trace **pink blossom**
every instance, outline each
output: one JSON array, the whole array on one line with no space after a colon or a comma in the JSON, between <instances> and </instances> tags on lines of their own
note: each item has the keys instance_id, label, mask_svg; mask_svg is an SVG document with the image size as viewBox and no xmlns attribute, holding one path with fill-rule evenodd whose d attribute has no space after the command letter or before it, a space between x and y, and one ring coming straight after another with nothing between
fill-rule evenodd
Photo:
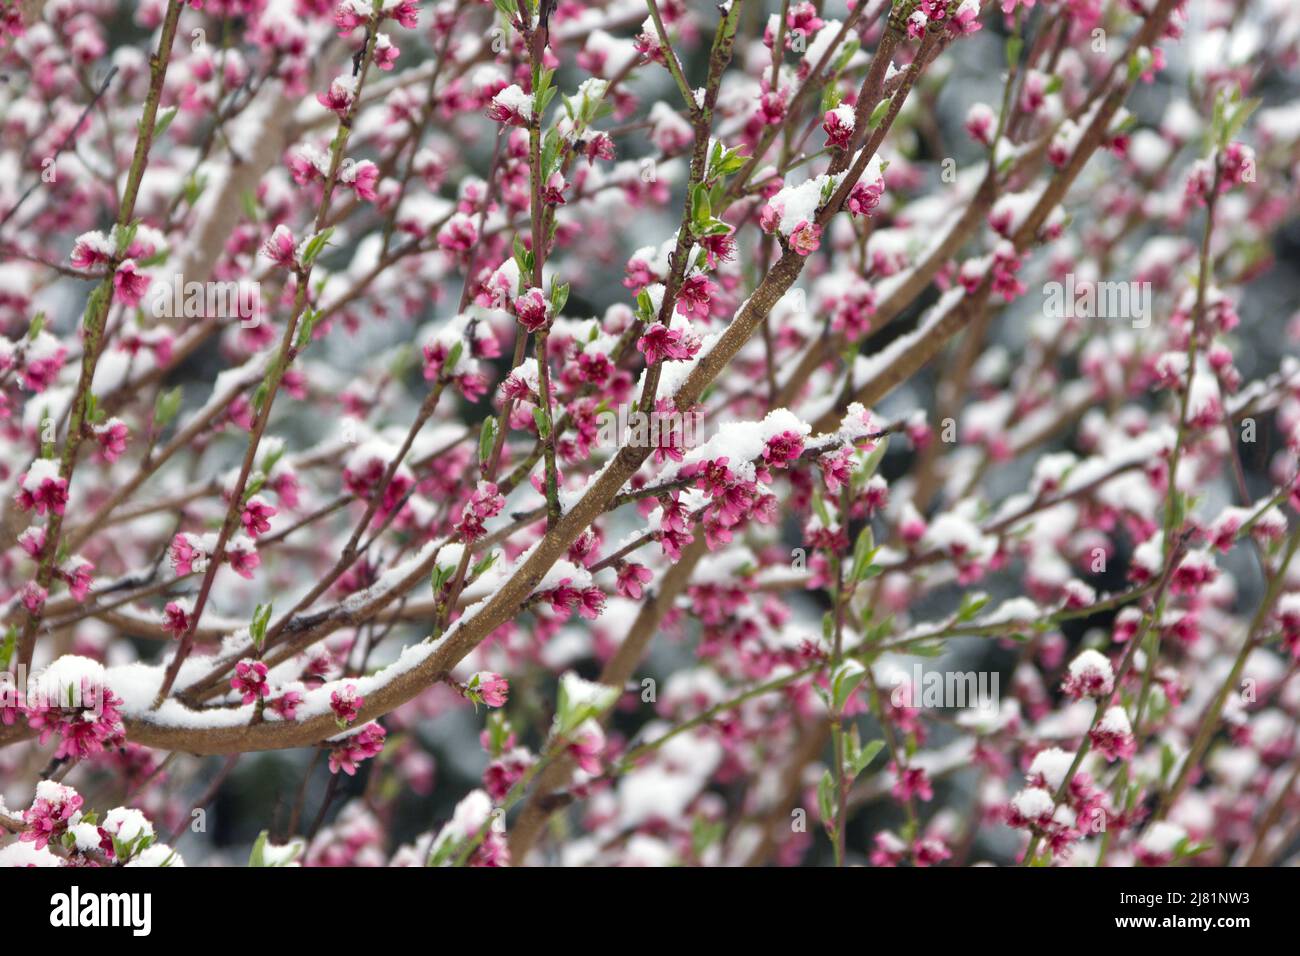
<instances>
[{"instance_id":1,"label":"pink blossom","mask_svg":"<svg viewBox=\"0 0 1300 956\"><path fill-rule=\"evenodd\" d=\"M357 719L361 708L364 704L365 698L359 694L356 685L352 683L348 683L333 691L330 698L330 706L340 727L349 725Z\"/></svg>"},{"instance_id":2,"label":"pink blossom","mask_svg":"<svg viewBox=\"0 0 1300 956\"><path fill-rule=\"evenodd\" d=\"M419 6L417 0L400 0L392 6L385 5L384 15L395 20L398 24L407 29L415 29L418 25Z\"/></svg>"},{"instance_id":3,"label":"pink blossom","mask_svg":"<svg viewBox=\"0 0 1300 956\"><path fill-rule=\"evenodd\" d=\"M839 110L828 110L823 117L822 127L826 134L828 147L843 149L848 149L854 131L854 127L851 121L851 113L848 122Z\"/></svg>"},{"instance_id":4,"label":"pink blossom","mask_svg":"<svg viewBox=\"0 0 1300 956\"><path fill-rule=\"evenodd\" d=\"M891 788L892 793L898 800L906 800L916 797L923 801L930 801L933 797L933 791L928 776L923 768L917 767L907 767L900 769L897 764L891 762L889 766L890 772L894 775L895 781Z\"/></svg>"},{"instance_id":5,"label":"pink blossom","mask_svg":"<svg viewBox=\"0 0 1300 956\"><path fill-rule=\"evenodd\" d=\"M1070 664L1068 673L1062 686L1065 693L1075 699L1087 697L1098 699L1108 697L1112 692L1114 685L1113 671L1110 662L1100 653L1090 650L1082 653Z\"/></svg>"},{"instance_id":6,"label":"pink blossom","mask_svg":"<svg viewBox=\"0 0 1300 956\"><path fill-rule=\"evenodd\" d=\"M105 460L111 463L115 461L125 452L129 431L125 423L119 419L114 418L93 427L95 439Z\"/></svg>"},{"instance_id":7,"label":"pink blossom","mask_svg":"<svg viewBox=\"0 0 1300 956\"><path fill-rule=\"evenodd\" d=\"M783 431L767 439L762 454L763 460L779 467L799 458L804 448L803 437L794 431Z\"/></svg>"},{"instance_id":8,"label":"pink blossom","mask_svg":"<svg viewBox=\"0 0 1300 956\"><path fill-rule=\"evenodd\" d=\"M514 299L513 307L520 324L530 332L536 332L546 327L549 316L549 305L540 289L530 288Z\"/></svg>"},{"instance_id":9,"label":"pink blossom","mask_svg":"<svg viewBox=\"0 0 1300 956\"><path fill-rule=\"evenodd\" d=\"M358 731L334 742L329 757L328 764L331 773L337 774L340 770L348 776L354 776L357 768L362 761L378 755L383 751L386 732L382 726L374 721L362 726Z\"/></svg>"},{"instance_id":10,"label":"pink blossom","mask_svg":"<svg viewBox=\"0 0 1300 956\"><path fill-rule=\"evenodd\" d=\"M379 175L379 170L375 163L369 160L363 160L358 162L346 161L339 170L338 181L353 190L359 199L373 202L379 198L375 190Z\"/></svg>"},{"instance_id":11,"label":"pink blossom","mask_svg":"<svg viewBox=\"0 0 1300 956\"><path fill-rule=\"evenodd\" d=\"M245 504L240 517L241 522L247 534L255 538L270 530L270 518L277 514L277 510L259 496L253 496Z\"/></svg>"},{"instance_id":12,"label":"pink blossom","mask_svg":"<svg viewBox=\"0 0 1300 956\"><path fill-rule=\"evenodd\" d=\"M483 772L483 785L492 801L499 803L505 800L508 794L535 762L534 758L523 748L514 748L490 763Z\"/></svg>"},{"instance_id":13,"label":"pink blossom","mask_svg":"<svg viewBox=\"0 0 1300 956\"><path fill-rule=\"evenodd\" d=\"M172 565L177 575L188 575L194 573L201 573L205 570L210 556L197 538L189 534L182 533L176 535L173 539L170 551Z\"/></svg>"},{"instance_id":14,"label":"pink blossom","mask_svg":"<svg viewBox=\"0 0 1300 956\"><path fill-rule=\"evenodd\" d=\"M517 85L503 89L494 96L487 111L488 117L496 122L511 126L525 127L529 125L532 111L531 98L526 97Z\"/></svg>"},{"instance_id":15,"label":"pink blossom","mask_svg":"<svg viewBox=\"0 0 1300 956\"><path fill-rule=\"evenodd\" d=\"M504 706L507 700L509 689L509 685L505 678L494 672L483 671L476 674L470 679L469 686L478 697L488 707L496 708Z\"/></svg>"},{"instance_id":16,"label":"pink blossom","mask_svg":"<svg viewBox=\"0 0 1300 956\"><path fill-rule=\"evenodd\" d=\"M339 0L338 6L334 10L334 21L340 37L348 36L356 27L366 24L371 16L367 6L362 0Z\"/></svg>"},{"instance_id":17,"label":"pink blossom","mask_svg":"<svg viewBox=\"0 0 1300 956\"><path fill-rule=\"evenodd\" d=\"M23 606L31 615L40 615L48 596L48 590L34 581L27 581L20 590L20 599Z\"/></svg>"},{"instance_id":18,"label":"pink blossom","mask_svg":"<svg viewBox=\"0 0 1300 956\"><path fill-rule=\"evenodd\" d=\"M437 237L440 248L451 252L462 253L469 251L478 240L478 232L474 220L470 217L462 213L455 213L439 231Z\"/></svg>"},{"instance_id":19,"label":"pink blossom","mask_svg":"<svg viewBox=\"0 0 1300 956\"><path fill-rule=\"evenodd\" d=\"M385 71L391 71L396 62L400 52L399 48L393 43L388 35L382 33L377 36L374 48L373 59L374 65L379 69Z\"/></svg>"},{"instance_id":20,"label":"pink blossom","mask_svg":"<svg viewBox=\"0 0 1300 956\"><path fill-rule=\"evenodd\" d=\"M68 485L66 480L58 474L55 463L47 459L39 459L19 480L19 487L15 498L18 508L23 511L33 510L39 515L52 514L63 515L68 499Z\"/></svg>"},{"instance_id":21,"label":"pink blossom","mask_svg":"<svg viewBox=\"0 0 1300 956\"><path fill-rule=\"evenodd\" d=\"M598 722L588 718L573 734L567 749L581 770L589 774L595 775L601 772L601 757L605 750L606 740L603 730Z\"/></svg>"},{"instance_id":22,"label":"pink blossom","mask_svg":"<svg viewBox=\"0 0 1300 956\"><path fill-rule=\"evenodd\" d=\"M815 223L804 221L799 221L789 235L790 247L801 256L806 256L819 249L822 228Z\"/></svg>"},{"instance_id":23,"label":"pink blossom","mask_svg":"<svg viewBox=\"0 0 1300 956\"><path fill-rule=\"evenodd\" d=\"M255 569L260 565L261 559L252 541L246 538L242 539L236 538L227 548L225 556L227 562L235 573L244 578L251 580Z\"/></svg>"},{"instance_id":24,"label":"pink blossom","mask_svg":"<svg viewBox=\"0 0 1300 956\"><path fill-rule=\"evenodd\" d=\"M191 613L192 609L175 601L171 601L164 607L163 618L163 626L174 638L179 639L189 630L192 622Z\"/></svg>"},{"instance_id":25,"label":"pink blossom","mask_svg":"<svg viewBox=\"0 0 1300 956\"><path fill-rule=\"evenodd\" d=\"M291 721L297 718L297 709L303 702L303 695L295 690L286 690L277 696L267 700L267 706L284 720Z\"/></svg>"},{"instance_id":26,"label":"pink blossom","mask_svg":"<svg viewBox=\"0 0 1300 956\"><path fill-rule=\"evenodd\" d=\"M23 812L23 819L29 828L21 833L20 840L24 842L33 842L39 851L62 834L78 812L83 803L83 798L70 788L56 784L45 785L30 808Z\"/></svg>"},{"instance_id":27,"label":"pink blossom","mask_svg":"<svg viewBox=\"0 0 1300 956\"><path fill-rule=\"evenodd\" d=\"M95 231L82 234L75 241L70 258L71 265L76 269L88 270L109 263L113 256L114 250L111 244L101 232Z\"/></svg>"},{"instance_id":28,"label":"pink blossom","mask_svg":"<svg viewBox=\"0 0 1300 956\"><path fill-rule=\"evenodd\" d=\"M1112 707L1088 734L1093 748L1109 761L1126 760L1132 757L1136 751L1136 740L1130 729L1129 722L1122 708Z\"/></svg>"},{"instance_id":29,"label":"pink blossom","mask_svg":"<svg viewBox=\"0 0 1300 956\"><path fill-rule=\"evenodd\" d=\"M711 300L718 291L718 286L703 274L695 273L684 280L678 294L675 310L686 317L707 320L709 316Z\"/></svg>"},{"instance_id":30,"label":"pink blossom","mask_svg":"<svg viewBox=\"0 0 1300 956\"><path fill-rule=\"evenodd\" d=\"M94 565L83 558L75 557L70 559L61 566L58 572L60 578L68 584L70 595L79 603L84 601L89 593L93 579L91 573L94 569Z\"/></svg>"},{"instance_id":31,"label":"pink blossom","mask_svg":"<svg viewBox=\"0 0 1300 956\"><path fill-rule=\"evenodd\" d=\"M883 181L877 181L870 183L859 181L851 190L846 205L852 215L863 215L870 216L879 203L883 194L884 186Z\"/></svg>"},{"instance_id":32,"label":"pink blossom","mask_svg":"<svg viewBox=\"0 0 1300 956\"><path fill-rule=\"evenodd\" d=\"M817 460L828 492L833 495L839 492L840 488L849 482L851 475L852 452L845 447L833 454L825 455Z\"/></svg>"},{"instance_id":33,"label":"pink blossom","mask_svg":"<svg viewBox=\"0 0 1300 956\"><path fill-rule=\"evenodd\" d=\"M616 590L622 596L635 600L640 600L643 595L643 585L648 583L653 577L653 572L648 568L642 565L630 562L622 562L618 568Z\"/></svg>"},{"instance_id":34,"label":"pink blossom","mask_svg":"<svg viewBox=\"0 0 1300 956\"><path fill-rule=\"evenodd\" d=\"M645 355L647 364L654 364L661 361L678 361L690 359L697 353L700 347L700 342L684 330L672 328L656 323L649 326L646 331L637 341L637 349Z\"/></svg>"},{"instance_id":35,"label":"pink blossom","mask_svg":"<svg viewBox=\"0 0 1300 956\"><path fill-rule=\"evenodd\" d=\"M18 542L24 552L34 560L39 560L44 550L47 538L44 527L36 525L31 525L18 537Z\"/></svg>"},{"instance_id":36,"label":"pink blossom","mask_svg":"<svg viewBox=\"0 0 1300 956\"><path fill-rule=\"evenodd\" d=\"M349 75L340 75L333 80L326 92L317 94L316 100L324 107L333 112L342 120L346 117L354 102L356 89L356 77Z\"/></svg>"},{"instance_id":37,"label":"pink blossom","mask_svg":"<svg viewBox=\"0 0 1300 956\"><path fill-rule=\"evenodd\" d=\"M55 751L56 759L78 759L95 755L122 743L125 733L120 710L122 702L110 689L87 678L82 678L80 685L80 693L77 707L44 707L28 710L28 725L40 732L40 742L44 745L52 735L58 734L59 743Z\"/></svg>"},{"instance_id":38,"label":"pink blossom","mask_svg":"<svg viewBox=\"0 0 1300 956\"><path fill-rule=\"evenodd\" d=\"M542 193L542 201L550 206L565 205L565 200L563 194L567 184L562 174L558 171L551 174L543 186Z\"/></svg>"},{"instance_id":39,"label":"pink blossom","mask_svg":"<svg viewBox=\"0 0 1300 956\"><path fill-rule=\"evenodd\" d=\"M462 511L460 520L456 527L457 533L467 544L477 540L485 534L484 522L498 514L504 508L505 498L499 494L496 483L480 481Z\"/></svg>"},{"instance_id":40,"label":"pink blossom","mask_svg":"<svg viewBox=\"0 0 1300 956\"><path fill-rule=\"evenodd\" d=\"M787 31L787 37L794 35L801 35L806 39L810 38L824 26L824 21L818 16L816 6L809 0L801 0L801 2L791 5L786 15Z\"/></svg>"},{"instance_id":41,"label":"pink blossom","mask_svg":"<svg viewBox=\"0 0 1300 956\"><path fill-rule=\"evenodd\" d=\"M266 696L268 692L266 676L267 672L267 665L261 661L249 659L243 659L236 664L235 673L230 682L230 686L241 695L242 703L246 705Z\"/></svg>"}]
</instances>

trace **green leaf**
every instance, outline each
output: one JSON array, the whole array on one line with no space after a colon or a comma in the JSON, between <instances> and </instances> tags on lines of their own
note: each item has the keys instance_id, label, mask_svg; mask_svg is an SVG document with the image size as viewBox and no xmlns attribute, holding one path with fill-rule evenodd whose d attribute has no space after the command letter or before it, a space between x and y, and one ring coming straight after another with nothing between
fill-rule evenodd
<instances>
[{"instance_id":1,"label":"green leaf","mask_svg":"<svg viewBox=\"0 0 1300 956\"><path fill-rule=\"evenodd\" d=\"M595 717L612 707L619 697L619 692L617 688L604 685L601 693L593 695L592 699L580 703L570 699L568 677L560 679L558 687L555 723L556 736L563 737L571 732L588 719Z\"/></svg>"},{"instance_id":2,"label":"green leaf","mask_svg":"<svg viewBox=\"0 0 1300 956\"><path fill-rule=\"evenodd\" d=\"M1220 143L1221 147L1226 147L1243 127L1248 119L1258 108L1263 101L1259 98L1250 98L1241 102L1225 122Z\"/></svg>"},{"instance_id":3,"label":"green leaf","mask_svg":"<svg viewBox=\"0 0 1300 956\"><path fill-rule=\"evenodd\" d=\"M855 37L851 37L846 39L831 66L831 74L837 74L845 68L851 59L857 52L860 48L860 41Z\"/></svg>"},{"instance_id":4,"label":"green leaf","mask_svg":"<svg viewBox=\"0 0 1300 956\"><path fill-rule=\"evenodd\" d=\"M929 657L939 657L944 651L944 647L942 643L930 643L922 642L907 646L905 653L916 656Z\"/></svg>"},{"instance_id":5,"label":"green leaf","mask_svg":"<svg viewBox=\"0 0 1300 956\"><path fill-rule=\"evenodd\" d=\"M823 91L821 106L821 113L828 112L838 107L841 101L841 94L837 85L833 83L827 85Z\"/></svg>"},{"instance_id":6,"label":"green leaf","mask_svg":"<svg viewBox=\"0 0 1300 956\"><path fill-rule=\"evenodd\" d=\"M1005 46L1005 52L1006 62L1008 66L1018 63L1024 44L1023 38L1019 34L1014 34L1007 38Z\"/></svg>"},{"instance_id":7,"label":"green leaf","mask_svg":"<svg viewBox=\"0 0 1300 956\"><path fill-rule=\"evenodd\" d=\"M306 244L300 258L303 267L308 268L312 266L315 260L325 248L334 231L334 227L330 226L312 236Z\"/></svg>"},{"instance_id":8,"label":"green leaf","mask_svg":"<svg viewBox=\"0 0 1300 956\"><path fill-rule=\"evenodd\" d=\"M965 622L972 620L990 601L989 594L982 592L968 592L963 595L961 604L956 615L956 621Z\"/></svg>"},{"instance_id":9,"label":"green leaf","mask_svg":"<svg viewBox=\"0 0 1300 956\"><path fill-rule=\"evenodd\" d=\"M885 746L885 741L877 739L870 742L854 755L849 768L855 779L869 765Z\"/></svg>"},{"instance_id":10,"label":"green leaf","mask_svg":"<svg viewBox=\"0 0 1300 956\"><path fill-rule=\"evenodd\" d=\"M154 140L162 135L171 124L178 112L178 108L174 105L162 113L156 120L153 132Z\"/></svg>"},{"instance_id":11,"label":"green leaf","mask_svg":"<svg viewBox=\"0 0 1300 956\"><path fill-rule=\"evenodd\" d=\"M558 91L551 85L554 74L553 70L546 69L541 71L540 79L534 94L534 115L539 123L550 103Z\"/></svg>"},{"instance_id":12,"label":"green leaf","mask_svg":"<svg viewBox=\"0 0 1300 956\"><path fill-rule=\"evenodd\" d=\"M257 838L251 850L248 867L285 867L291 865L300 856L304 849L304 844L299 840L293 840L277 854L273 860L268 861L266 850L269 845L269 834L268 830L262 830Z\"/></svg>"},{"instance_id":13,"label":"green leaf","mask_svg":"<svg viewBox=\"0 0 1300 956\"><path fill-rule=\"evenodd\" d=\"M197 203L205 188L207 183L207 177L194 173L187 177L182 190L185 199L188 205L192 206Z\"/></svg>"},{"instance_id":14,"label":"green leaf","mask_svg":"<svg viewBox=\"0 0 1300 956\"><path fill-rule=\"evenodd\" d=\"M497 426L495 417L490 416L484 419L479 440L479 461L481 467L486 465L491 455L492 450L495 444Z\"/></svg>"},{"instance_id":15,"label":"green leaf","mask_svg":"<svg viewBox=\"0 0 1300 956\"><path fill-rule=\"evenodd\" d=\"M818 786L817 794L820 814L825 825L833 830L835 826L836 807L834 779L830 770L826 770L823 774Z\"/></svg>"},{"instance_id":16,"label":"green leaf","mask_svg":"<svg viewBox=\"0 0 1300 956\"><path fill-rule=\"evenodd\" d=\"M241 203L245 217L254 222L259 219L259 212L256 197L252 190L245 189L240 194Z\"/></svg>"},{"instance_id":17,"label":"green leaf","mask_svg":"<svg viewBox=\"0 0 1300 956\"><path fill-rule=\"evenodd\" d=\"M693 819L692 826L692 848L695 856L699 857L712 845L718 842L725 829L725 822L721 820L710 820L702 816L698 816Z\"/></svg>"},{"instance_id":18,"label":"green leaf","mask_svg":"<svg viewBox=\"0 0 1300 956\"><path fill-rule=\"evenodd\" d=\"M533 252L526 247L521 237L516 235L513 241L513 256L519 269L521 282L525 281L525 277L532 275L534 260Z\"/></svg>"},{"instance_id":19,"label":"green leaf","mask_svg":"<svg viewBox=\"0 0 1300 956\"><path fill-rule=\"evenodd\" d=\"M258 604L255 609L250 627L250 637L255 647L260 651L265 638L266 632L272 612L273 606L270 602L266 604Z\"/></svg>"},{"instance_id":20,"label":"green leaf","mask_svg":"<svg viewBox=\"0 0 1300 956\"><path fill-rule=\"evenodd\" d=\"M1162 783L1167 779L1170 772L1176 763L1177 757L1172 748L1168 743L1164 743L1161 748L1160 761L1160 779Z\"/></svg>"},{"instance_id":21,"label":"green leaf","mask_svg":"<svg viewBox=\"0 0 1300 956\"><path fill-rule=\"evenodd\" d=\"M691 198L691 216L693 231L698 235L708 226L712 219L712 212L709 197L709 192L705 184L696 184L693 188Z\"/></svg>"},{"instance_id":22,"label":"green leaf","mask_svg":"<svg viewBox=\"0 0 1300 956\"><path fill-rule=\"evenodd\" d=\"M730 175L742 169L748 157L742 154L738 148L727 148L720 142L715 142L710 158L706 179L713 180Z\"/></svg>"},{"instance_id":23,"label":"green leaf","mask_svg":"<svg viewBox=\"0 0 1300 956\"><path fill-rule=\"evenodd\" d=\"M170 252L166 247L162 247L149 256L143 259L137 260L137 265L142 268L147 268L159 265L166 261Z\"/></svg>"},{"instance_id":24,"label":"green leaf","mask_svg":"<svg viewBox=\"0 0 1300 956\"><path fill-rule=\"evenodd\" d=\"M1129 59L1127 66L1127 81L1130 85L1135 82L1144 70L1144 64L1142 58L1137 51Z\"/></svg>"},{"instance_id":25,"label":"green leaf","mask_svg":"<svg viewBox=\"0 0 1300 956\"><path fill-rule=\"evenodd\" d=\"M725 235L732 232L732 227L724 221L717 219L711 219L707 225L696 233L699 238L704 238L717 235Z\"/></svg>"},{"instance_id":26,"label":"green leaf","mask_svg":"<svg viewBox=\"0 0 1300 956\"><path fill-rule=\"evenodd\" d=\"M267 382L263 381L258 386L254 393L252 400L252 404L255 414L260 416L264 404L270 393L270 389Z\"/></svg>"},{"instance_id":27,"label":"green leaf","mask_svg":"<svg viewBox=\"0 0 1300 956\"><path fill-rule=\"evenodd\" d=\"M558 171L560 164L559 155L563 142L557 129L553 127L545 135L541 149L542 181L548 180L552 173Z\"/></svg>"},{"instance_id":28,"label":"green leaf","mask_svg":"<svg viewBox=\"0 0 1300 956\"><path fill-rule=\"evenodd\" d=\"M854 584L866 579L868 569L876 552L873 533L869 523L860 532L856 541L849 580Z\"/></svg>"},{"instance_id":29,"label":"green leaf","mask_svg":"<svg viewBox=\"0 0 1300 956\"><path fill-rule=\"evenodd\" d=\"M445 373L449 375L454 374L457 368L464 349L464 340L455 343L449 352L448 357L443 367Z\"/></svg>"},{"instance_id":30,"label":"green leaf","mask_svg":"<svg viewBox=\"0 0 1300 956\"><path fill-rule=\"evenodd\" d=\"M89 326L92 321L98 321L101 313L101 307L105 305L112 286L111 281L105 280L105 282L98 284L88 297L86 306L83 316L83 325Z\"/></svg>"},{"instance_id":31,"label":"green leaf","mask_svg":"<svg viewBox=\"0 0 1300 956\"><path fill-rule=\"evenodd\" d=\"M849 698L867 676L867 669L855 661L846 661L838 667L832 676L832 698L833 710L837 713L841 711Z\"/></svg>"},{"instance_id":32,"label":"green leaf","mask_svg":"<svg viewBox=\"0 0 1300 956\"><path fill-rule=\"evenodd\" d=\"M249 480L246 486L241 500L245 504L265 487L266 477L261 471L257 471Z\"/></svg>"},{"instance_id":33,"label":"green leaf","mask_svg":"<svg viewBox=\"0 0 1300 956\"><path fill-rule=\"evenodd\" d=\"M299 323L299 328L296 336L295 345L300 351L310 344L316 326L322 315L319 309L309 306L305 308Z\"/></svg>"},{"instance_id":34,"label":"green leaf","mask_svg":"<svg viewBox=\"0 0 1300 956\"><path fill-rule=\"evenodd\" d=\"M160 392L155 403L154 417L155 427L162 430L178 413L183 399L183 386L177 386L166 392Z\"/></svg>"},{"instance_id":35,"label":"green leaf","mask_svg":"<svg viewBox=\"0 0 1300 956\"><path fill-rule=\"evenodd\" d=\"M137 233L139 225L139 221L137 220L132 222L116 234L116 251L119 256L123 256L132 244Z\"/></svg>"},{"instance_id":36,"label":"green leaf","mask_svg":"<svg viewBox=\"0 0 1300 956\"><path fill-rule=\"evenodd\" d=\"M815 488L812 502L815 513L819 519L823 528L831 528L833 523L819 488Z\"/></svg>"},{"instance_id":37,"label":"green leaf","mask_svg":"<svg viewBox=\"0 0 1300 956\"><path fill-rule=\"evenodd\" d=\"M1175 860L1180 860L1195 856L1212 849L1213 844L1209 842L1202 842L1192 843L1189 838L1185 837L1175 846L1173 854Z\"/></svg>"},{"instance_id":38,"label":"green leaf","mask_svg":"<svg viewBox=\"0 0 1300 956\"><path fill-rule=\"evenodd\" d=\"M503 709L496 709L489 712L486 727L489 743L489 751L494 756L498 756L502 753L511 734L511 726Z\"/></svg>"},{"instance_id":39,"label":"green leaf","mask_svg":"<svg viewBox=\"0 0 1300 956\"><path fill-rule=\"evenodd\" d=\"M435 598L439 593L452 576L455 570L453 566L435 566L431 575L431 590Z\"/></svg>"},{"instance_id":40,"label":"green leaf","mask_svg":"<svg viewBox=\"0 0 1300 956\"><path fill-rule=\"evenodd\" d=\"M483 558L478 561L471 569L471 577L476 578L483 574L495 564L499 554L495 550Z\"/></svg>"},{"instance_id":41,"label":"green leaf","mask_svg":"<svg viewBox=\"0 0 1300 956\"><path fill-rule=\"evenodd\" d=\"M269 475L272 471L285 452L284 446L269 448L262 457L257 469L265 475Z\"/></svg>"},{"instance_id":42,"label":"green leaf","mask_svg":"<svg viewBox=\"0 0 1300 956\"><path fill-rule=\"evenodd\" d=\"M533 415L538 431L539 438L544 441L549 437L550 431L550 427L545 413L541 407L534 407L533 411Z\"/></svg>"},{"instance_id":43,"label":"green leaf","mask_svg":"<svg viewBox=\"0 0 1300 956\"><path fill-rule=\"evenodd\" d=\"M570 283L559 283L553 280L552 282L550 298L552 315L557 316L561 313L568 300L570 292Z\"/></svg>"},{"instance_id":44,"label":"green leaf","mask_svg":"<svg viewBox=\"0 0 1300 956\"><path fill-rule=\"evenodd\" d=\"M17 626L11 625L7 629L3 642L0 645L0 671L7 672L15 649L18 636Z\"/></svg>"},{"instance_id":45,"label":"green leaf","mask_svg":"<svg viewBox=\"0 0 1300 956\"><path fill-rule=\"evenodd\" d=\"M644 322L650 322L655 318L654 311L653 302L647 290L643 288L638 294L636 300L636 313L638 318Z\"/></svg>"}]
</instances>

